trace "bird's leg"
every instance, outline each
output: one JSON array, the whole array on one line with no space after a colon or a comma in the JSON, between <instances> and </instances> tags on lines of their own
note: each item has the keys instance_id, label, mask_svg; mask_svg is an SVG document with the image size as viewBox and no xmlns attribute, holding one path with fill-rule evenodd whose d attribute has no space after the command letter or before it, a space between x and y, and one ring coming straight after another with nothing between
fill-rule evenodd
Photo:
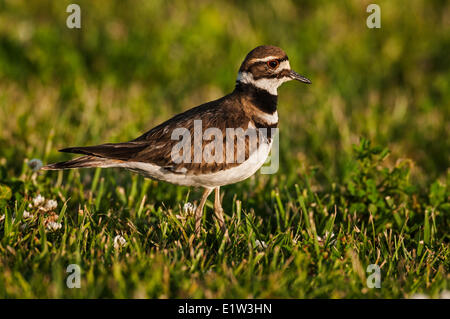
<instances>
[{"instance_id":1,"label":"bird's leg","mask_svg":"<svg viewBox=\"0 0 450 319\"><path fill-rule=\"evenodd\" d=\"M201 220L204 206L208 197L211 193L213 189L211 188L205 188L200 203L195 212L195 231L197 235L197 238L200 234Z\"/></svg>"},{"instance_id":2,"label":"bird's leg","mask_svg":"<svg viewBox=\"0 0 450 319\"><path fill-rule=\"evenodd\" d=\"M225 228L224 217L223 209L222 209L220 197L220 186L215 188L215 196L214 209L215 217L216 217L220 227L223 230Z\"/></svg>"}]
</instances>

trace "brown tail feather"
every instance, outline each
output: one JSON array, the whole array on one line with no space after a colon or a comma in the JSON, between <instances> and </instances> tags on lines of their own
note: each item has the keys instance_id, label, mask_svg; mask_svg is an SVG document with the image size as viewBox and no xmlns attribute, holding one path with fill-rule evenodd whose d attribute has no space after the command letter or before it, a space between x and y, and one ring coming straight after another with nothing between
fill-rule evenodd
<instances>
[{"instance_id":1,"label":"brown tail feather","mask_svg":"<svg viewBox=\"0 0 450 319\"><path fill-rule=\"evenodd\" d=\"M112 167L118 164L120 161L103 158L92 156L82 156L71 160L47 165L41 168L44 170L60 170L65 169L82 168L105 167Z\"/></svg>"}]
</instances>

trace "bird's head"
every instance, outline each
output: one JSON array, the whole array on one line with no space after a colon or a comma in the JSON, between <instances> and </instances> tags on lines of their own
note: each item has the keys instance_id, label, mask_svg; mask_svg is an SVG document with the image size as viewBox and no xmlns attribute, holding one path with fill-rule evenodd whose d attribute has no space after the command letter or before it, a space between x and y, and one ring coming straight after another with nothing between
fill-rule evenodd
<instances>
[{"instance_id":1,"label":"bird's head","mask_svg":"<svg viewBox=\"0 0 450 319\"><path fill-rule=\"evenodd\" d=\"M257 88L265 90L273 95L277 95L277 88L283 83L292 80L297 80L311 85L311 81L305 77L297 73L291 69L287 55L282 49L274 46L259 46L248 53L239 70L237 81L238 83L254 85Z\"/></svg>"}]
</instances>

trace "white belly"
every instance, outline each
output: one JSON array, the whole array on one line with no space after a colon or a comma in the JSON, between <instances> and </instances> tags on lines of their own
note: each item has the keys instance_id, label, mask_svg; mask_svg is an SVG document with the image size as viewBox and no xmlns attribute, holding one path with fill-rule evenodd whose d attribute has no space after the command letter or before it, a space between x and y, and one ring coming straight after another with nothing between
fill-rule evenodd
<instances>
[{"instance_id":1,"label":"white belly","mask_svg":"<svg viewBox=\"0 0 450 319\"><path fill-rule=\"evenodd\" d=\"M266 160L271 148L271 143L262 143L254 153L245 161L237 166L218 172L198 175L174 173L158 166L153 164L138 162L130 162L119 164L118 167L123 167L138 173L147 177L180 185L189 186L216 187L235 183L246 179L251 176L263 165Z\"/></svg>"}]
</instances>

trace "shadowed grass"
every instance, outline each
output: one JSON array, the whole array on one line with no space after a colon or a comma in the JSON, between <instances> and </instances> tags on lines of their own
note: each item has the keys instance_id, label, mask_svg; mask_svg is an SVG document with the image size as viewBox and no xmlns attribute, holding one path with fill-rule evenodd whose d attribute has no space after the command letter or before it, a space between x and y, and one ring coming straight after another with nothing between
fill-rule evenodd
<instances>
[{"instance_id":1,"label":"shadowed grass","mask_svg":"<svg viewBox=\"0 0 450 319\"><path fill-rule=\"evenodd\" d=\"M48 174L38 175L25 169L23 182L15 187L15 207L4 206L4 218L1 224L3 236L0 245L2 256L1 297L186 297L268 298L273 297L407 297L423 290L435 298L448 284L449 257L448 236L449 218L448 187L436 181L427 194L418 194L408 181L409 167L400 163L393 169L384 168L382 161L387 154L386 150L371 147L369 141L363 140L355 150L355 165L346 184L326 192L312 191L311 176L305 175L295 187L264 192L243 206L237 195L231 200L227 191L224 203L228 236L223 235L212 217L212 203L208 203L201 238L195 238L193 212L182 208L192 195L186 188L175 188L135 176L122 183L118 172L97 169L92 180L84 191L78 171L70 171L62 184L59 178L48 179ZM82 272L81 289L67 289L65 267L74 263L80 265ZM382 289L368 289L366 267L371 264L380 265L382 274ZM35 207L29 195L37 192L58 200L60 204L54 213L44 210L45 204ZM62 226L60 230L50 231L46 225L55 212ZM124 247L114 246L114 238L118 234L127 241ZM161 202L158 206L148 202L147 196ZM25 209L31 216L24 218Z\"/></svg>"}]
</instances>

